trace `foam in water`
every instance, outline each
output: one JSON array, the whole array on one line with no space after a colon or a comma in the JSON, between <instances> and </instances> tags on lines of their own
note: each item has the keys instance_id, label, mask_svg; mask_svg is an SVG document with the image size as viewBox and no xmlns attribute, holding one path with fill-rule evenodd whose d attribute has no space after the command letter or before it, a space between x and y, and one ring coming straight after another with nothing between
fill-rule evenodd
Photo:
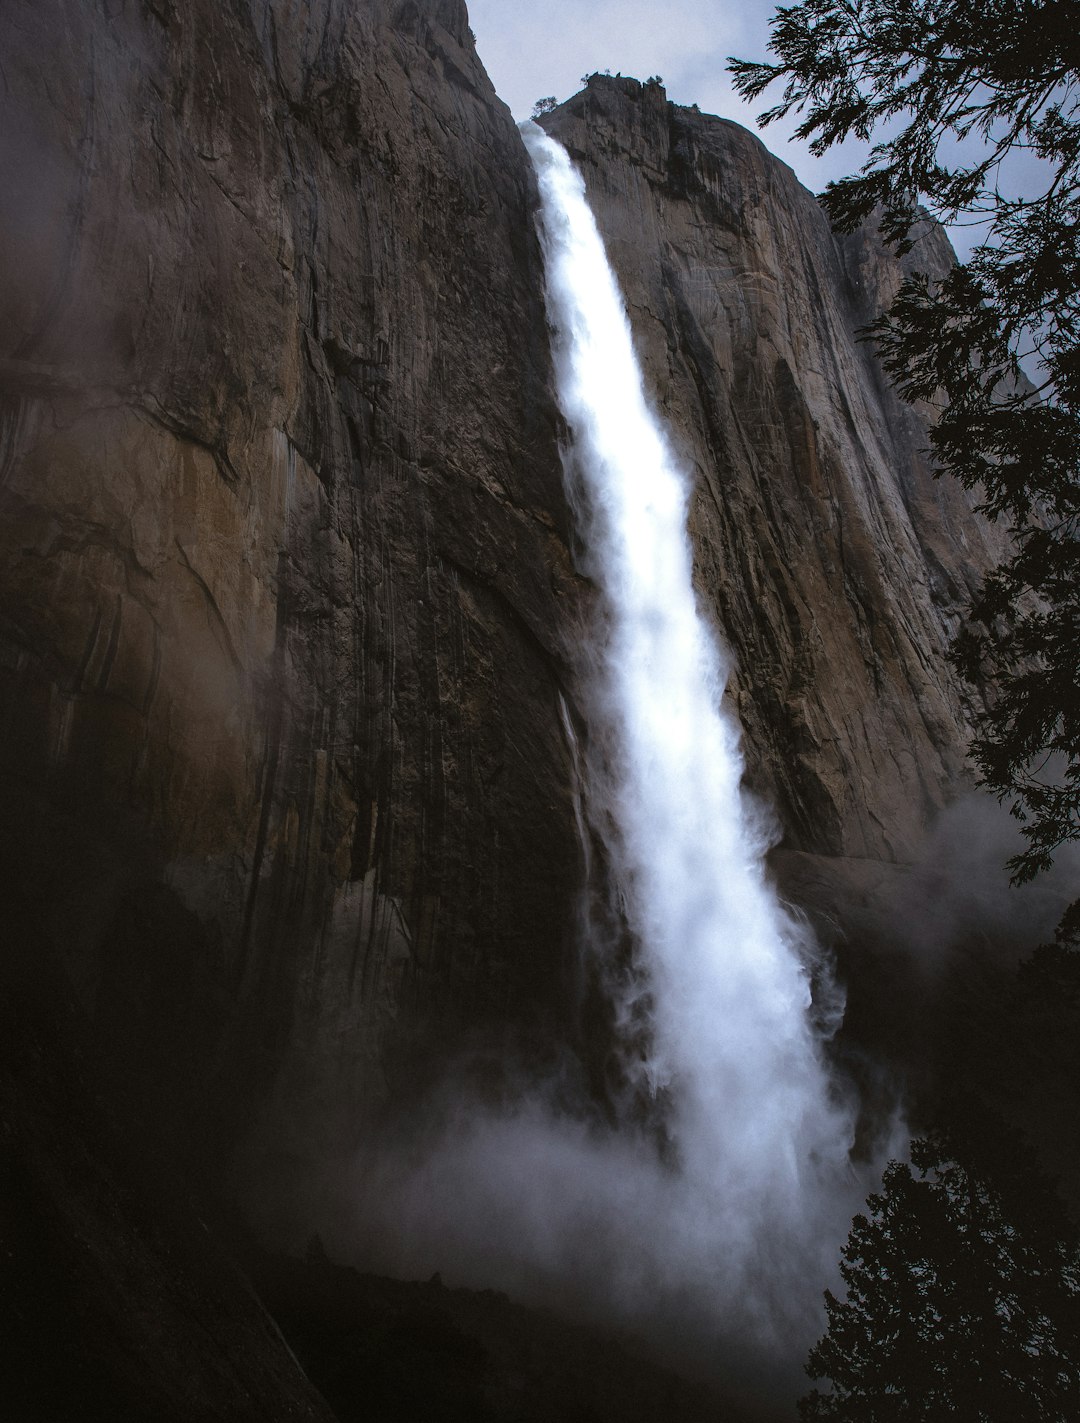
<instances>
[{"instance_id":1,"label":"foam in water","mask_svg":"<svg viewBox=\"0 0 1080 1423\"><path fill-rule=\"evenodd\" d=\"M690 486L646 400L623 303L579 177L564 150L532 123L521 128L539 180L540 223L559 402L571 433L565 468L588 568L604 602L593 642L582 650L587 721L585 798L590 822L604 837L636 949L636 969L621 976L616 1016L634 1030L626 1061L637 1075L636 1093L660 1103L668 1146L659 1152L655 1133L632 1125L598 1127L559 1115L535 1090L502 1115L460 1105L435 1144L408 1157L366 1165L363 1183L371 1263L404 1274L440 1269L458 1282L500 1286L515 1294L658 1330L756 1339L785 1334L798 1349L816 1331L821 1287L830 1277L858 1190L848 1167L850 1116L833 1098L811 1010L810 973L813 946L802 924L782 906L764 873L768 835L742 795L738 726L721 705L726 669L718 644L696 605L686 519Z\"/></svg>"}]
</instances>

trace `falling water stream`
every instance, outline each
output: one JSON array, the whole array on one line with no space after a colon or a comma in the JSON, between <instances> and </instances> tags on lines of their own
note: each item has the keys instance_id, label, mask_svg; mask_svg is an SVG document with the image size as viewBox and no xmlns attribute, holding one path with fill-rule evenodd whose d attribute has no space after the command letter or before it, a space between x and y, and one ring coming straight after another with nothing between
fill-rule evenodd
<instances>
[{"instance_id":1,"label":"falling water stream","mask_svg":"<svg viewBox=\"0 0 1080 1423\"><path fill-rule=\"evenodd\" d=\"M362 1184L371 1264L415 1277L437 1268L455 1282L506 1288L518 1297L646 1330L666 1348L701 1354L725 1342L728 1362L752 1351L795 1370L820 1324L820 1299L860 1190L848 1165L851 1117L832 1092L810 994L816 947L801 921L783 906L765 874L766 824L742 792L738 725L722 706L726 661L695 597L687 519L690 484L646 398L625 309L579 177L564 150L532 123L521 128L541 189L539 222L558 397L570 433L563 459L586 569L599 589L602 608L581 658L586 814L604 846L634 947L631 968L608 978L636 1099L653 1102L663 1122L663 1147L640 1115L601 1124L534 1082L524 1084L517 1104L500 1112L457 1099L434 1144L368 1171Z\"/></svg>"},{"instance_id":2,"label":"falling water stream","mask_svg":"<svg viewBox=\"0 0 1080 1423\"><path fill-rule=\"evenodd\" d=\"M696 602L686 516L690 487L646 398L625 309L579 177L564 150L532 123L522 129L542 193L540 220L559 402L572 435L565 463L590 572L600 588L605 613L589 656L595 666L587 693L592 755L589 791L594 824L610 826L608 846L640 953L649 1006L648 1045L641 1067L649 1092L665 1092L682 1171L712 1198L717 1217L796 1224L814 1202L822 1163L840 1163L847 1155L849 1124L834 1104L811 1015L809 964L813 941L781 904L763 871L767 841L760 818L740 792L742 768L737 723L721 706L726 671L724 658Z\"/></svg>"}]
</instances>

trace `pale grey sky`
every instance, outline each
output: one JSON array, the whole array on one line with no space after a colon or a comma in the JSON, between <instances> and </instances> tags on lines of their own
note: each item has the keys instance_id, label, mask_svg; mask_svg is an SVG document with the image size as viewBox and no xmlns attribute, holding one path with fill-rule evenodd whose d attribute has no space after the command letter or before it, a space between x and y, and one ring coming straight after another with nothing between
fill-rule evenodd
<instances>
[{"instance_id":1,"label":"pale grey sky","mask_svg":"<svg viewBox=\"0 0 1080 1423\"><path fill-rule=\"evenodd\" d=\"M754 115L767 104L748 106L734 94L725 68L727 55L765 59L769 18L775 11L773 0L590 0L551 0L539 5L522 4L520 0L467 0L481 58L497 90L518 119L528 117L536 99L552 94L561 101L580 89L583 74L606 69L643 79L659 73L672 100L733 119L754 130ZM806 145L786 141L794 124L772 126L760 135L770 149L792 166L806 185L819 192L828 180L856 170L866 149L853 142L819 160L809 155Z\"/></svg>"}]
</instances>

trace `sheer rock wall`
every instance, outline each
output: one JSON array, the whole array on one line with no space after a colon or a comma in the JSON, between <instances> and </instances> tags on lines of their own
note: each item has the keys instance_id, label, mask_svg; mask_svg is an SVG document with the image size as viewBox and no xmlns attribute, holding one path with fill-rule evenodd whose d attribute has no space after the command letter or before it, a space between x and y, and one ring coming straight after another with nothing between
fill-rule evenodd
<instances>
[{"instance_id":1,"label":"sheer rock wall","mask_svg":"<svg viewBox=\"0 0 1080 1423\"><path fill-rule=\"evenodd\" d=\"M0 191L4 192L0 374L4 399L0 536L0 800L9 895L23 905L65 964L121 1081L182 1119L214 1101L232 1130L270 1089L303 1127L340 1143L434 1045L515 1023L545 1036L561 1013L579 864L568 754L559 713L567 606L581 599L569 558L529 168L514 123L476 58L463 4L268 0L128 4L14 1L4 12Z\"/></svg>"}]
</instances>

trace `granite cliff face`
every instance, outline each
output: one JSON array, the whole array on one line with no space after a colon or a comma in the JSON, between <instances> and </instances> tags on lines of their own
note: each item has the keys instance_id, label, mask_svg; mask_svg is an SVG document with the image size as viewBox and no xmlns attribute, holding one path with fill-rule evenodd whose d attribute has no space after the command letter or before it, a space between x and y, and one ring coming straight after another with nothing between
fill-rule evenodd
<instances>
[{"instance_id":1,"label":"granite cliff face","mask_svg":"<svg viewBox=\"0 0 1080 1423\"><path fill-rule=\"evenodd\" d=\"M78 1063L143 1142L219 1187L240 1140L260 1167L300 1175L330 1152L351 1152L374 1114L464 1046L539 1050L571 1033L573 930L582 874L565 719L575 716L578 638L591 593L572 567L534 220L535 186L520 136L478 62L461 0L233 0L187 4L9 0L0 23L0 815L6 984L16 1005L5 1063L5 1127L39 1194L62 1196L104 1253L127 1258L110 1210L57 1184L62 1088L18 1071L77 1023ZM544 122L578 162L624 289L650 386L697 481L692 523L700 589L735 657L734 689L754 785L775 806L786 835L778 863L792 887L834 918L915 854L928 819L962 780L964 705L943 657L950 627L994 545L958 490L931 481L918 416L898 406L856 332L887 296L899 270L867 234L839 243L790 171L738 126L669 105L659 86L599 77ZM66 1007L48 1028L57 983Z\"/></svg>"},{"instance_id":2,"label":"granite cliff face","mask_svg":"<svg viewBox=\"0 0 1080 1423\"><path fill-rule=\"evenodd\" d=\"M566 604L578 595L568 555L528 170L515 126L476 59L462 3L150 5L111 7L58 2L5 10L4 187L20 220L3 225L3 516L0 549L5 862L17 897L56 947L125 1075L175 1080L178 1053L195 1101L214 1091L227 1111L264 1099L283 1061L297 1065L275 1090L304 1100L298 1116L341 1133L384 1095L392 1063L490 1023L557 1016L578 867L567 752L558 715Z\"/></svg>"}]
</instances>

